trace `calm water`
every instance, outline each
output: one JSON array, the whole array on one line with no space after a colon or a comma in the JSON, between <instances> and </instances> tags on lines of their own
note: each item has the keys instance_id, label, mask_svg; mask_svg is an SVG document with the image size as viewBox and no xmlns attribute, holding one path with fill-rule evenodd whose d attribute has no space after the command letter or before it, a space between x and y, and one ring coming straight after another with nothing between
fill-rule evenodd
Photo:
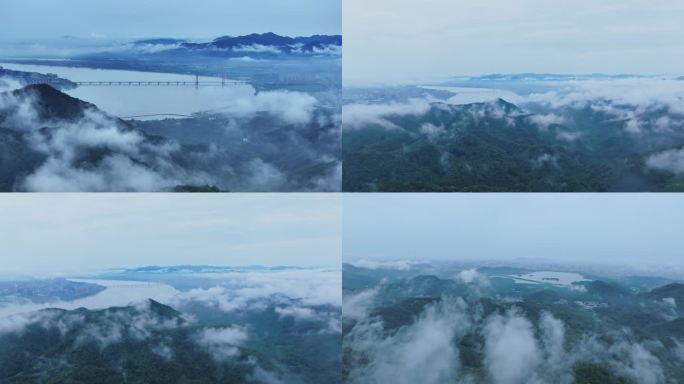
<instances>
[{"instance_id":1,"label":"calm water","mask_svg":"<svg viewBox=\"0 0 684 384\"><path fill-rule=\"evenodd\" d=\"M164 302L169 300L179 292L169 285L150 282L115 280L85 279L70 279L71 281L95 284L105 287L106 289L94 295L72 301L68 301L45 304L28 304L0 306L0 318L17 314L30 312L47 308L57 308L71 310L82 307L89 309L102 309L114 306L124 306L144 301L148 299L153 299L157 301Z\"/></svg>"},{"instance_id":2,"label":"calm water","mask_svg":"<svg viewBox=\"0 0 684 384\"><path fill-rule=\"evenodd\" d=\"M197 112L222 108L231 100L238 98L249 98L255 94L255 89L246 83L237 85L217 86L208 86L197 89L193 86L81 86L73 90L65 91L70 95L79 99L96 104L99 108L111 114L121 117L158 114L176 114L187 115ZM2 67L13 70L43 73L52 73L75 82L98 81L195 81L195 76L173 74L118 70L79 68L64 67L44 65L31 65L8 63L0 63ZM200 77L199 81L220 81L220 78Z\"/></svg>"}]
</instances>

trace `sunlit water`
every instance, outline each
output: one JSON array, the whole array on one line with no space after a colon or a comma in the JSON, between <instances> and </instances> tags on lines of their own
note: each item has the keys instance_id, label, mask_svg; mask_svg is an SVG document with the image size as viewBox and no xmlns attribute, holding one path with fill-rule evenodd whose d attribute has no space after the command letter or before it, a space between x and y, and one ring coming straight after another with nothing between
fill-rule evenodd
<instances>
[{"instance_id":1,"label":"sunlit water","mask_svg":"<svg viewBox=\"0 0 684 384\"><path fill-rule=\"evenodd\" d=\"M96 86L84 85L65 92L72 96L94 104L109 114L121 117L162 114L171 114L188 115L198 112L222 108L232 99L254 96L255 90L250 84L229 84L225 86L202 86L196 89L194 85L174 86L140 86L134 85ZM132 81L188 81L194 83L196 76L121 70L96 69L42 65L32 65L8 63L0 63L2 67L12 70L43 73L52 73L69 80L76 82L101 81ZM199 81L220 81L220 78L200 77ZM171 116L152 117L153 118L163 118Z\"/></svg>"},{"instance_id":2,"label":"sunlit water","mask_svg":"<svg viewBox=\"0 0 684 384\"><path fill-rule=\"evenodd\" d=\"M98 309L102 309L114 306L125 306L141 302L150 299L162 302L167 302L179 292L169 285L151 282L115 280L83 279L69 279L70 281L95 284L105 287L106 289L94 295L87 297L71 301L64 301L42 304L25 304L0 306L0 318L17 314L30 312L47 308L58 308L68 310L72 310L77 308Z\"/></svg>"}]
</instances>

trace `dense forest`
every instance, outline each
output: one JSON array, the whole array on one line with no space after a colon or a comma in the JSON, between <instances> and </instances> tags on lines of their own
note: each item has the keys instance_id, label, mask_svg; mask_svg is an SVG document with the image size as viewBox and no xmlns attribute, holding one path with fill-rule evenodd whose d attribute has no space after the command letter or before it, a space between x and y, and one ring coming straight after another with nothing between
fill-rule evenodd
<instances>
[{"instance_id":1,"label":"dense forest","mask_svg":"<svg viewBox=\"0 0 684 384\"><path fill-rule=\"evenodd\" d=\"M684 284L671 283L655 288L635 289L639 284L654 285L655 280L636 278L630 283L608 279L587 280L564 286L555 283L555 278L546 278L547 284L519 283L510 277L526 271L483 268L461 272L450 278L412 272L368 269L345 265L344 290L344 347L343 380L349 383L380 383L391 377L407 377L396 382L404 384L423 376L423 383L496 383L513 382L546 383L550 382L587 384L604 383L678 383L684 381L684 357L681 353L684 337Z\"/></svg>"},{"instance_id":2,"label":"dense forest","mask_svg":"<svg viewBox=\"0 0 684 384\"><path fill-rule=\"evenodd\" d=\"M398 110L354 127L345 126L343 134L343 190L348 191L438 191L442 192L495 191L583 192L594 191L684 191L684 180L675 161L684 145L684 132L675 129L684 119L665 107L641 113L639 132L629 132L631 122L591 105L532 111L500 99L492 102L455 105L433 101L423 114ZM628 114L634 112L623 106L621 112Z\"/></svg>"}]
</instances>

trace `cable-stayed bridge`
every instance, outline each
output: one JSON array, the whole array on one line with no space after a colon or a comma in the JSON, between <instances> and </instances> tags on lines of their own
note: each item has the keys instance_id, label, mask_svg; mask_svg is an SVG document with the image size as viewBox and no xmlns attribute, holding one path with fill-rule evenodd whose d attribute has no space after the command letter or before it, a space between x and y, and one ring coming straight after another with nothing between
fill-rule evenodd
<instances>
[{"instance_id":1,"label":"cable-stayed bridge","mask_svg":"<svg viewBox=\"0 0 684 384\"><path fill-rule=\"evenodd\" d=\"M246 82L237 80L197 81L168 80L142 81L106 81L94 80L92 81L75 81L73 82L79 86L193 86L197 88L211 86L218 87L233 86L246 84Z\"/></svg>"},{"instance_id":2,"label":"cable-stayed bridge","mask_svg":"<svg viewBox=\"0 0 684 384\"><path fill-rule=\"evenodd\" d=\"M203 87L221 87L242 85L247 84L247 81L227 79L225 77L215 80L200 80L198 75L196 75L194 80L120 80L115 81L107 80L70 81L70 83L80 86L192 86L196 88ZM49 80L39 80L35 81L30 81L29 84L37 84L42 83L52 85L53 82Z\"/></svg>"}]
</instances>

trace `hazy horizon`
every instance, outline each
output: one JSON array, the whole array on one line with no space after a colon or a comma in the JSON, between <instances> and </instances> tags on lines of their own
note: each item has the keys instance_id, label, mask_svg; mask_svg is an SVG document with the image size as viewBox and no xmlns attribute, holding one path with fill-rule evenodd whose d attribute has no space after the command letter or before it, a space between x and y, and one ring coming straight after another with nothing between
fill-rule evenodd
<instances>
[{"instance_id":1,"label":"hazy horizon","mask_svg":"<svg viewBox=\"0 0 684 384\"><path fill-rule=\"evenodd\" d=\"M343 196L343 262L352 262L360 260L379 261L473 261L516 262L530 260L567 264L644 266L667 265L684 266L681 254L684 244L678 224L684 210L678 195L663 194L437 194L352 194Z\"/></svg>"},{"instance_id":2,"label":"hazy horizon","mask_svg":"<svg viewBox=\"0 0 684 384\"><path fill-rule=\"evenodd\" d=\"M513 3L499 0L484 3L459 0L429 0L419 7L407 0L365 2L361 0L350 0L343 3L343 27L345 39L344 70L344 85L417 83L443 80L456 76L475 76L494 73L528 73L584 74L588 73L682 75L679 64L684 58L684 27L680 22L684 14L684 4L671 0L654 1L634 0L599 5L585 0L578 2L563 1L550 3L542 0L528 0Z\"/></svg>"},{"instance_id":3,"label":"hazy horizon","mask_svg":"<svg viewBox=\"0 0 684 384\"><path fill-rule=\"evenodd\" d=\"M201 264L222 266L259 265L281 265L340 268L340 196L331 194L195 194L47 194L9 194L0 201L0 230L3 234L3 251L0 255L0 275L51 274L155 265Z\"/></svg>"}]
</instances>

